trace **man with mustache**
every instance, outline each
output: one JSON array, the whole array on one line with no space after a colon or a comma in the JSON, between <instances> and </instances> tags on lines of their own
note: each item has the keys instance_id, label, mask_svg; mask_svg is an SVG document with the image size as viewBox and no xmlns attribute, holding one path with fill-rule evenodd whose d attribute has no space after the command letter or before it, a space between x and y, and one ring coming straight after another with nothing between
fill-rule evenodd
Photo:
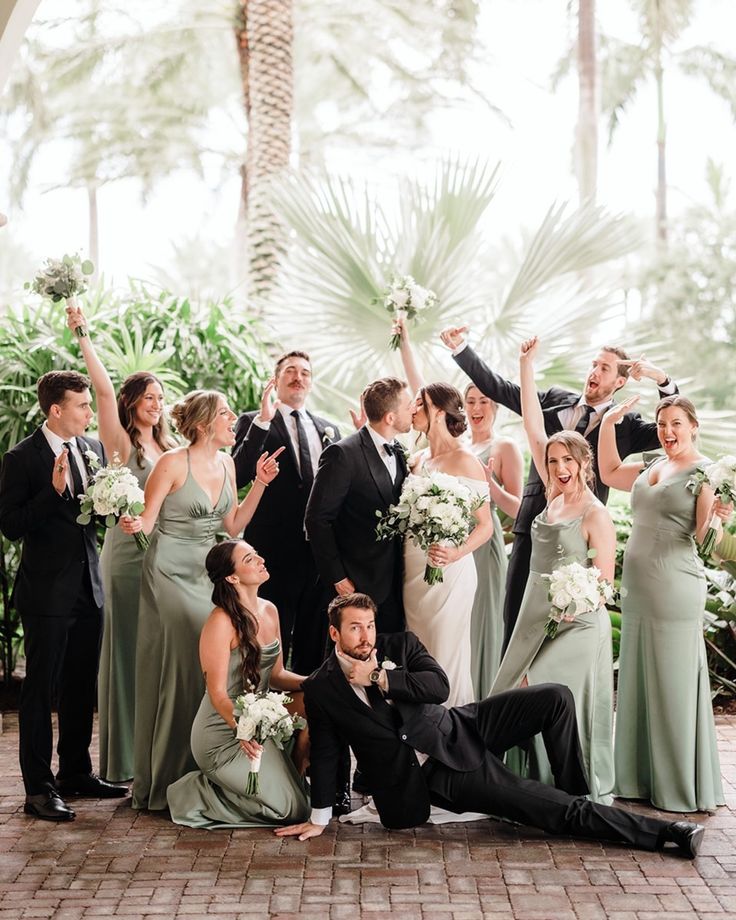
<instances>
[{"instance_id":1,"label":"man with mustache","mask_svg":"<svg viewBox=\"0 0 736 920\"><path fill-rule=\"evenodd\" d=\"M655 381L661 397L677 393L677 387L666 373L643 358L632 362L621 348L605 345L593 359L582 393L554 386L539 393L547 436L563 430L575 430L584 436L593 449L595 482L592 486L598 498L606 504L609 489L601 482L598 471L597 450L600 420L613 403L615 392L624 386L630 375L637 380L645 376ZM531 553L531 526L534 519L546 507L545 487L532 463L513 528L514 538L508 566L504 607L504 649L507 645L515 625L528 579ZM468 326L452 326L442 331L441 340L452 352L453 359L484 394L517 414L521 414L520 387L491 369L464 340ZM621 458L659 447L654 423L644 421L638 412L628 412L616 428L616 438Z\"/></svg>"},{"instance_id":2,"label":"man with mustache","mask_svg":"<svg viewBox=\"0 0 736 920\"><path fill-rule=\"evenodd\" d=\"M340 439L340 431L326 420L308 411L305 406L313 385L311 361L307 352L294 350L283 355L276 362L274 375L264 389L260 410L241 414L236 426L233 456L239 489L254 479L257 460L264 451L271 453L280 447L286 448L279 459L281 473L269 486L243 536L265 560L272 577L263 588L263 596L275 603L279 613L284 661L291 655L291 667L298 673L311 673L323 660L326 639L325 608L330 596L322 585L304 529L305 509L322 450Z\"/></svg>"},{"instance_id":3,"label":"man with mustache","mask_svg":"<svg viewBox=\"0 0 736 920\"><path fill-rule=\"evenodd\" d=\"M569 688L554 683L505 692L482 701L448 709L441 705L447 698L450 686L442 669L411 632L376 636L374 602L366 594L337 596L329 606L330 637L335 643L334 653L304 683L304 697L310 733L312 813L308 822L277 829L276 836L297 836L301 841L321 835L332 817L330 808L343 745L350 745L384 827L399 829L414 827L428 820L432 804L457 813L468 811L485 813L541 828L549 833L615 841L650 850L663 849L670 843L690 859L697 855L704 833L703 826L686 822L667 822L592 802L585 797L589 791L581 760L574 706ZM555 778L555 787L515 776L501 761L505 751L542 732Z\"/></svg>"}]
</instances>

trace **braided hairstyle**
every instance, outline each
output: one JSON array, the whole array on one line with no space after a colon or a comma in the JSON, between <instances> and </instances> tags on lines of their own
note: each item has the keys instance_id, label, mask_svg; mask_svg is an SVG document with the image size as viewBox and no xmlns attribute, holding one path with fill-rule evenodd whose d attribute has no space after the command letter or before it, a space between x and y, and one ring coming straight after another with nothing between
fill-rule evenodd
<instances>
[{"instance_id":1,"label":"braided hairstyle","mask_svg":"<svg viewBox=\"0 0 736 920\"><path fill-rule=\"evenodd\" d=\"M243 544L243 540L226 540L214 546L208 553L205 562L208 577L213 584L211 599L214 604L223 609L230 619L237 636L241 658L241 669L244 690L256 690L260 680L260 646L257 641L258 624L256 616L241 603L236 586L226 579L234 572L234 553L236 547Z\"/></svg>"}]
</instances>

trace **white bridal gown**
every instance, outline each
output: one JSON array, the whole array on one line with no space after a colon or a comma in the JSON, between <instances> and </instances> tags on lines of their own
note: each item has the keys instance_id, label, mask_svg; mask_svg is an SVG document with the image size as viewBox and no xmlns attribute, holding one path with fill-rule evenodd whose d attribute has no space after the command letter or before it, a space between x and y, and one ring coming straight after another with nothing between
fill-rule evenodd
<instances>
[{"instance_id":1,"label":"white bridal gown","mask_svg":"<svg viewBox=\"0 0 736 920\"><path fill-rule=\"evenodd\" d=\"M443 583L429 586L423 579L427 560L426 553L409 537L404 544L404 574L403 597L407 629L416 635L447 674L450 686L450 695L445 705L449 707L466 704L475 700L472 678L471 661L471 615L477 584L476 568L472 552L443 568ZM487 482L465 477L457 477L473 494L488 500Z\"/></svg>"}]
</instances>

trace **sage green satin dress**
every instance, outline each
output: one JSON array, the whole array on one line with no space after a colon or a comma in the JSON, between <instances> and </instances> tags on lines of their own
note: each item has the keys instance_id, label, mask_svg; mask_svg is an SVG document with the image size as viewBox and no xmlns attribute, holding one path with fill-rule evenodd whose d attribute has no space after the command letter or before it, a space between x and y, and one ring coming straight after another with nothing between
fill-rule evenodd
<instances>
[{"instance_id":1,"label":"sage green satin dress","mask_svg":"<svg viewBox=\"0 0 736 920\"><path fill-rule=\"evenodd\" d=\"M631 494L633 525L624 556L622 580L622 623L615 742L616 794L623 797L648 799L659 809L676 812L708 810L724 802L703 632L706 581L694 540L696 499L686 485L694 467L654 485L649 483L651 465L636 479Z\"/></svg>"},{"instance_id":2,"label":"sage green satin dress","mask_svg":"<svg viewBox=\"0 0 736 920\"><path fill-rule=\"evenodd\" d=\"M310 808L304 780L299 775L290 757L290 745L280 751L272 741L265 742L259 774L260 793L250 796L245 795L250 761L242 750L234 732L221 717L205 693L191 729L191 748L199 770L187 774L168 787L168 801L173 822L191 827L209 829L260 826L273 826L303 822L309 819ZM277 661L280 649L278 639L261 649L261 677L258 690L267 690L272 668ZM243 690L240 652L238 648L231 651L228 682L228 695L234 700Z\"/></svg>"},{"instance_id":3,"label":"sage green satin dress","mask_svg":"<svg viewBox=\"0 0 736 920\"><path fill-rule=\"evenodd\" d=\"M541 576L553 573L557 567L574 562L589 566L587 542L582 532L582 517L556 523L548 523L546 508L532 523L532 550L529 576L518 619L492 689L492 694L519 687L525 675L530 685L552 682L568 686L574 696L582 752L592 800L604 804L611 803L614 780L613 759L613 672L610 618L605 607L560 623L556 638L546 638L544 631L551 607L548 597L549 581ZM516 772L552 785L554 781L541 736L536 736L531 743L528 760L517 750L508 753L507 765Z\"/></svg>"},{"instance_id":4,"label":"sage green satin dress","mask_svg":"<svg viewBox=\"0 0 736 920\"><path fill-rule=\"evenodd\" d=\"M190 730L204 692L198 649L201 630L212 608L212 586L205 571L205 559L222 527L222 518L231 508L234 498L223 462L223 485L215 507L189 471L183 486L163 499L157 527L145 556L141 584L136 662L136 689L133 808L159 810L167 808L166 791L169 785L197 767L190 748Z\"/></svg>"},{"instance_id":5,"label":"sage green satin dress","mask_svg":"<svg viewBox=\"0 0 736 920\"><path fill-rule=\"evenodd\" d=\"M476 699L485 699L489 694L500 663L504 632L503 611L507 565L503 532L495 504L491 499L490 506L493 533L491 539L473 552L477 575L477 584L471 616L471 660L472 678ZM477 458L486 465L490 452L490 446Z\"/></svg>"},{"instance_id":6,"label":"sage green satin dress","mask_svg":"<svg viewBox=\"0 0 736 920\"><path fill-rule=\"evenodd\" d=\"M107 530L100 558L100 565L105 594L104 624L98 682L99 748L100 776L115 783L133 777L134 766L135 664L139 609L140 584L144 553L137 545L134 538L116 526ZM143 458L143 468L139 467L134 448L125 464L143 490L153 465L149 459Z\"/></svg>"}]
</instances>

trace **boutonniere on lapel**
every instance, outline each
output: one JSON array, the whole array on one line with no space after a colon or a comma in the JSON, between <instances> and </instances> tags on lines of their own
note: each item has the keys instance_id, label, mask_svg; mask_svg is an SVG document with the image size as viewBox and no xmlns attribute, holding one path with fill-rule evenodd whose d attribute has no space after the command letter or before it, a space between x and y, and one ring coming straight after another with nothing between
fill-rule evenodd
<instances>
[{"instance_id":1,"label":"boutonniere on lapel","mask_svg":"<svg viewBox=\"0 0 736 920\"><path fill-rule=\"evenodd\" d=\"M394 662L389 659L384 659L382 663L380 664L380 668L384 670L389 671L397 669L399 666Z\"/></svg>"},{"instance_id":2,"label":"boutonniere on lapel","mask_svg":"<svg viewBox=\"0 0 736 920\"><path fill-rule=\"evenodd\" d=\"M101 465L99 457L91 448L87 448L83 453L86 465L89 471L93 472L99 469Z\"/></svg>"},{"instance_id":3,"label":"boutonniere on lapel","mask_svg":"<svg viewBox=\"0 0 736 920\"><path fill-rule=\"evenodd\" d=\"M332 442L335 438L336 434L335 429L331 426L325 426L324 433L322 439L323 444L327 445Z\"/></svg>"}]
</instances>

